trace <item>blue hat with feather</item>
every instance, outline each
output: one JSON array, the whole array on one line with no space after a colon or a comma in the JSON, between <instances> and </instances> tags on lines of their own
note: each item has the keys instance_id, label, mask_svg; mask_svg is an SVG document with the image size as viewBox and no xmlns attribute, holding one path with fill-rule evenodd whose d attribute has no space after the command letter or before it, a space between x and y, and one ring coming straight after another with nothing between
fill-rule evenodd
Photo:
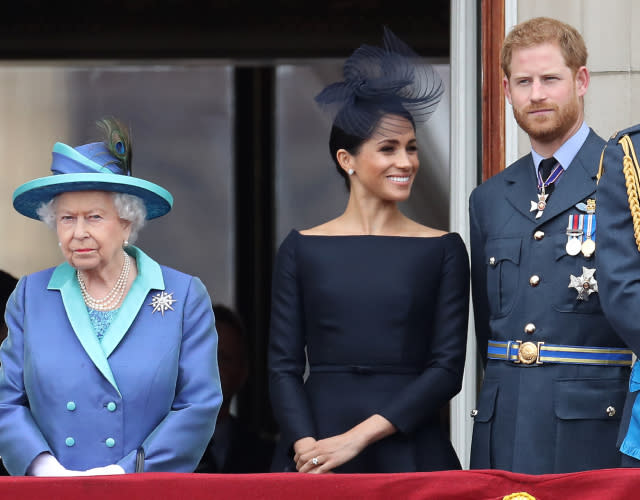
<instances>
[{"instance_id":1,"label":"blue hat with feather","mask_svg":"<svg viewBox=\"0 0 640 500\"><path fill-rule=\"evenodd\" d=\"M13 205L18 212L28 217L39 220L37 210L43 204L48 202L59 194L74 191L104 191L130 194L140 197L145 205L148 219L157 218L169 212L173 204L173 197L167 190L154 183L132 176L131 169L132 150L128 132L116 119L105 119L97 122L107 136L105 141L86 144L74 148L59 142L54 145L52 153L51 175L26 182L15 190L13 196Z\"/></svg>"}]
</instances>

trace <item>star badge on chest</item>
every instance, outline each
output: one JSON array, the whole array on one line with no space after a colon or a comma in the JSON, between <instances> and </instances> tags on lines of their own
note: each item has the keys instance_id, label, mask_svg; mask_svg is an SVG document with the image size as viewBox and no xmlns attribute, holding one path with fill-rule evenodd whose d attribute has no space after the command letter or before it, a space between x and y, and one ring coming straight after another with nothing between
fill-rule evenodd
<instances>
[{"instance_id":1,"label":"star badge on chest","mask_svg":"<svg viewBox=\"0 0 640 500\"><path fill-rule=\"evenodd\" d=\"M549 196L549 195L544 192L537 194L538 198L537 202L531 200L531 205L530 212L538 211L535 216L536 219L540 218L543 214L543 212L546 207L546 202Z\"/></svg>"},{"instance_id":2,"label":"star badge on chest","mask_svg":"<svg viewBox=\"0 0 640 500\"><path fill-rule=\"evenodd\" d=\"M151 304L147 304L153 308L152 314L159 311L164 317L164 313L168 310L174 310L172 306L177 300L173 298L173 292L169 293L162 291L152 297Z\"/></svg>"},{"instance_id":3,"label":"star badge on chest","mask_svg":"<svg viewBox=\"0 0 640 500\"><path fill-rule=\"evenodd\" d=\"M576 289L578 293L577 300L584 301L588 301L591 294L598 292L598 286L597 281L594 276L596 270L595 268L591 269L584 267L582 267L583 272L581 276L570 275L570 283L568 287Z\"/></svg>"}]
</instances>

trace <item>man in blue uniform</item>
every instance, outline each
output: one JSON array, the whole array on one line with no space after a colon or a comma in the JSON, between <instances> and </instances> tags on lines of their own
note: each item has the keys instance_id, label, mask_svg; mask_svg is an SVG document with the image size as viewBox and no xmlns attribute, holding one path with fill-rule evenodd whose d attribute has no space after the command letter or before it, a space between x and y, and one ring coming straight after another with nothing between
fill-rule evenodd
<instances>
[{"instance_id":1,"label":"man in blue uniform","mask_svg":"<svg viewBox=\"0 0 640 500\"><path fill-rule=\"evenodd\" d=\"M598 188L598 218L599 232L597 260L598 276L602 308L614 328L635 353L640 353L640 324L637 317L640 306L640 209L638 183L640 168L637 155L640 150L640 124L614 134L606 145L603 156L601 176ZM640 386L640 363L634 363L619 434L618 445L622 455L622 465L626 467L640 467L640 401L637 397Z\"/></svg>"},{"instance_id":2,"label":"man in blue uniform","mask_svg":"<svg viewBox=\"0 0 640 500\"><path fill-rule=\"evenodd\" d=\"M632 356L605 318L600 306L594 260L596 218L594 213L596 180L603 140L584 123L584 99L590 81L586 66L587 52L583 38L573 27L549 18L535 18L515 26L505 39L501 53L504 89L519 126L530 136L531 152L474 190L470 199L472 282L478 348L486 369L475 417L471 457L471 468L494 468L533 474L556 473L620 466L620 455L615 445Z\"/></svg>"}]
</instances>

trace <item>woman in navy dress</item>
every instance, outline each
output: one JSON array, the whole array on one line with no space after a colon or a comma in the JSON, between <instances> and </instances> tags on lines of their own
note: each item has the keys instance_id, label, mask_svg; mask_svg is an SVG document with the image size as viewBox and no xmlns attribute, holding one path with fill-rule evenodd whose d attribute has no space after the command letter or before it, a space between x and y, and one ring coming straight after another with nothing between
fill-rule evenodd
<instances>
[{"instance_id":1,"label":"woman in navy dress","mask_svg":"<svg viewBox=\"0 0 640 500\"><path fill-rule=\"evenodd\" d=\"M330 85L315 98L319 104L337 108L330 137L330 150L339 173L345 178L350 194L345 212L331 221L303 231L292 230L279 249L274 272L269 357L270 390L273 409L282 434L273 466L273 471L328 472L412 472L461 468L439 416L440 411L460 389L464 368L469 296L469 272L467 251L459 235L426 227L404 216L396 204L407 199L419 165L414 123L426 121L442 95L442 83L431 67L417 62L415 53L386 29L384 49L362 45L345 63L345 81ZM310 372L304 381L307 358Z\"/></svg>"}]
</instances>

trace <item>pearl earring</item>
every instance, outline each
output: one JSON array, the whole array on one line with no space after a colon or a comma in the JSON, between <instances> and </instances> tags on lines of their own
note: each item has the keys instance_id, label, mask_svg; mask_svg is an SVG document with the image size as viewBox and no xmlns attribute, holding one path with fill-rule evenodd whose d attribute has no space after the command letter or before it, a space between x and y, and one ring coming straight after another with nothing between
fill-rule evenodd
<instances>
[{"instance_id":1,"label":"pearl earring","mask_svg":"<svg viewBox=\"0 0 640 500\"><path fill-rule=\"evenodd\" d=\"M124 240L123 247L125 247L129 246L129 242L128 240Z\"/></svg>"},{"instance_id":2,"label":"pearl earring","mask_svg":"<svg viewBox=\"0 0 640 500\"><path fill-rule=\"evenodd\" d=\"M62 244L59 240L58 245L60 248L62 245Z\"/></svg>"},{"instance_id":3,"label":"pearl earring","mask_svg":"<svg viewBox=\"0 0 640 500\"><path fill-rule=\"evenodd\" d=\"M355 171L353 171L355 170L351 168L349 169L348 170L348 174L349 176L353 175Z\"/></svg>"}]
</instances>

